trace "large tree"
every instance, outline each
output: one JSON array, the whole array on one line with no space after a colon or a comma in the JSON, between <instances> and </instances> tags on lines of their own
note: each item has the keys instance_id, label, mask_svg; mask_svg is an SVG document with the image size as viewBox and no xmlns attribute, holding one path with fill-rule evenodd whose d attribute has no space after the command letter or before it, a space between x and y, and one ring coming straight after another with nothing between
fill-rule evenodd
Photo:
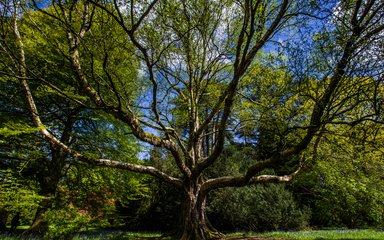
<instances>
[{"instance_id":1,"label":"large tree","mask_svg":"<svg viewBox=\"0 0 384 240\"><path fill-rule=\"evenodd\" d=\"M90 0L86 1L52 1L48 9L47 3L35 2L33 7L47 16L56 28L66 33L67 46L52 44L60 49L71 65L82 94L87 97L86 103L76 100L80 104L90 109L103 111L129 126L136 138L154 147L160 147L171 154L179 172L173 175L155 167L89 156L68 146L45 127L29 85L34 76L26 61L29 57L24 48L25 39L18 29L19 21L29 16L20 16L22 5L15 0L4 16L10 17L17 51L10 55L18 71L15 76L23 87L33 121L43 137L52 145L71 155L74 159L96 165L119 168L150 175L170 184L182 192L180 220L176 235L181 239L204 239L219 238L223 235L215 230L206 217L205 209L207 196L211 190L228 187L239 187L262 182L287 182L298 172L300 164L287 175L262 175L261 170L291 161L307 149L322 127L328 124L357 124L364 121L381 122L383 90L382 80L383 72L382 62L378 56L378 44L382 42L384 4L379 0L318 1L298 1L288 0L266 1L262 0L226 1L197 0L107 1ZM227 134L238 120L233 110L235 104L243 99L251 99L256 106L259 102L257 96L262 90L257 83L246 86L245 93L253 93L256 100L244 94L242 81L250 76L256 55L262 51L276 51L273 41L293 37L287 33L302 30L308 24L321 30L305 32L309 43L303 42L303 49L311 45L313 51L305 52L298 58L291 57L290 61L308 64L297 70L292 63L292 75L287 73L285 77L292 79L292 88L271 83L272 88L280 88L288 93L280 95L278 104L285 104L289 100L293 107L284 114L271 114L272 123L280 119L285 123L280 131L268 131L284 143L293 139L289 144L281 144L268 148L268 153L261 155L248 166L244 174L235 176L223 176L207 179L205 172L217 160L224 147ZM134 92L124 90L135 80L114 71L113 65L118 63L116 56L108 54L108 46L102 38L92 42L95 24L107 26L112 22L117 23L119 30L134 47L134 51L121 49L121 54L134 54L142 63L137 66L143 82ZM352 117L348 114L358 106L365 110ZM362 85L352 83L359 78L366 79L369 83ZM262 66L272 65L278 68L283 63L266 62ZM256 83L265 81L262 74L254 77ZM90 50L89 45L100 46L97 54ZM105 13L103 20L97 21L95 15ZM268 121L262 120L262 127L268 127ZM42 29L35 31L49 38ZM101 68L103 74L97 74Z\"/></svg>"}]
</instances>

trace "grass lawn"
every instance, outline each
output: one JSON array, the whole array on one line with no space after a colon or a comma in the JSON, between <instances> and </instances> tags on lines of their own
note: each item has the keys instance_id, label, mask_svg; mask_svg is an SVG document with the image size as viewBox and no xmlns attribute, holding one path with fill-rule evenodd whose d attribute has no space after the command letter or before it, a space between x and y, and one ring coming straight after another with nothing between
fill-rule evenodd
<instances>
[{"instance_id":1,"label":"grass lawn","mask_svg":"<svg viewBox=\"0 0 384 240\"><path fill-rule=\"evenodd\" d=\"M308 240L353 240L357 239L362 240L384 240L384 231L374 230L312 230L310 231L286 232L270 232L259 234L261 233L250 233L242 234L240 233L228 234L228 236L237 237L256 237L268 239L271 239Z\"/></svg>"},{"instance_id":2,"label":"grass lawn","mask_svg":"<svg viewBox=\"0 0 384 240\"><path fill-rule=\"evenodd\" d=\"M253 239L262 240L262 239L269 240L337 240L384 240L384 231L374 230L314 230L312 231L284 232L278 232L256 233L251 232L247 233L233 233L227 234L227 240L232 239L233 240L238 239L249 240ZM118 239L127 240L142 239L140 240L151 239L172 240L172 238L161 238L161 233L137 233L121 231L94 231L96 232L91 232L79 234L74 237L75 240L120 240ZM22 237L19 235L0 235L0 240L12 240L27 239Z\"/></svg>"}]
</instances>

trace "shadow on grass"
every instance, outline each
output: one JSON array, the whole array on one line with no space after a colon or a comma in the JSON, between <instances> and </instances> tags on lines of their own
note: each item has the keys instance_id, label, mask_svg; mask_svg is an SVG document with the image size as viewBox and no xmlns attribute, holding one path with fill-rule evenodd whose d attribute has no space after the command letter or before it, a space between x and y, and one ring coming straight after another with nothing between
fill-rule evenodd
<instances>
[{"instance_id":1,"label":"shadow on grass","mask_svg":"<svg viewBox=\"0 0 384 240\"><path fill-rule=\"evenodd\" d=\"M99 230L95 230L85 231L75 235L74 238L76 240L132 240L172 240L175 239L167 235L161 233L141 232L131 232L120 229L97 229Z\"/></svg>"},{"instance_id":2,"label":"shadow on grass","mask_svg":"<svg viewBox=\"0 0 384 240\"><path fill-rule=\"evenodd\" d=\"M121 234L117 235L110 236L106 239L111 240L173 240L175 239L171 237L155 236L140 236L134 235L128 236L124 234Z\"/></svg>"},{"instance_id":3,"label":"shadow on grass","mask_svg":"<svg viewBox=\"0 0 384 240\"><path fill-rule=\"evenodd\" d=\"M41 235L24 235L24 233L27 228L18 228L11 232L10 233L9 229L0 232L0 240L18 240L41 239L44 237Z\"/></svg>"}]
</instances>

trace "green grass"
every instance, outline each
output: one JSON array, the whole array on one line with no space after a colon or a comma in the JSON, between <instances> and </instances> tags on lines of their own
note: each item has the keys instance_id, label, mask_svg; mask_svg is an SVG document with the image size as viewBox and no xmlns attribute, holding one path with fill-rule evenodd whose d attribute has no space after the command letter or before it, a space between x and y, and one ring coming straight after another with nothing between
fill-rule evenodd
<instances>
[{"instance_id":1,"label":"green grass","mask_svg":"<svg viewBox=\"0 0 384 240\"><path fill-rule=\"evenodd\" d=\"M271 239L308 240L384 240L384 231L374 230L312 230L308 231L288 232L269 232L261 234L259 233L234 234L228 234L228 236L240 237L241 236L248 237L252 236L263 237Z\"/></svg>"},{"instance_id":2,"label":"green grass","mask_svg":"<svg viewBox=\"0 0 384 240\"><path fill-rule=\"evenodd\" d=\"M236 237L240 238L247 237L257 237L264 238L267 240L384 240L384 231L374 230L313 230L309 231L287 232L278 232L256 233L251 232L245 233L233 233L227 234L227 238ZM153 233L137 232L139 233L120 231L96 231L92 232L89 232L76 235L74 239L77 240L132 240L138 239L139 240L157 239L166 240L171 240L171 238L161 238L161 233ZM23 239L20 235L0 235L0 240L18 240Z\"/></svg>"}]
</instances>

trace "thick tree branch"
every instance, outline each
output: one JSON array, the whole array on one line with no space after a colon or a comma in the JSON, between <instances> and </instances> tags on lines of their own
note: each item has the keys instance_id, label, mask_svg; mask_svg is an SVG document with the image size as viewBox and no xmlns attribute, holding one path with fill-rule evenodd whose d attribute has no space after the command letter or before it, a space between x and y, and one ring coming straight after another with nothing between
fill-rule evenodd
<instances>
[{"instance_id":1,"label":"thick tree branch","mask_svg":"<svg viewBox=\"0 0 384 240\"><path fill-rule=\"evenodd\" d=\"M201 186L201 191L206 194L210 191L221 188L230 187L241 187L261 183L277 183L290 182L293 178L299 174L302 168L301 163L298 168L292 173L288 175L279 176L275 175L261 175L253 177L249 179L243 176L237 177L229 177L231 176L217 178L208 180Z\"/></svg>"}]
</instances>

